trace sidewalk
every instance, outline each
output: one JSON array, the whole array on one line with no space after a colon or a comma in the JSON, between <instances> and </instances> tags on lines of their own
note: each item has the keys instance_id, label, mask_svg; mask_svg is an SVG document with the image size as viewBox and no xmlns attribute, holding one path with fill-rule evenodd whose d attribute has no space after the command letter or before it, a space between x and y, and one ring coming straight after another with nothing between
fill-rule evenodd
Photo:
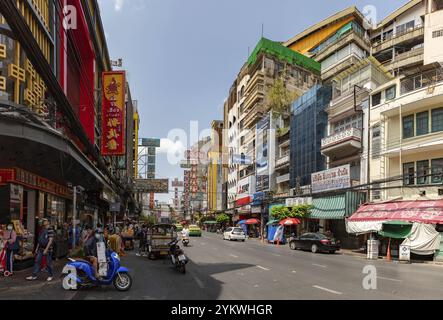
<instances>
[{"instance_id":1,"label":"sidewalk","mask_svg":"<svg viewBox=\"0 0 443 320\"><path fill-rule=\"evenodd\" d=\"M366 252L359 250L344 249L340 249L336 254L341 255L339 254L357 257L366 260L367 256ZM412 260L411 260L410 263L413 264L425 264L430 265L443 266L443 262L435 261ZM265 245L274 245L266 241L264 242L259 238L248 238L248 241L252 241ZM398 263L407 264L408 262L399 261L397 258L391 258L391 262ZM382 256L377 259L381 261L390 262L386 259L387 258ZM286 244L284 245L280 245L280 247L284 246L288 246Z\"/></svg>"}]
</instances>

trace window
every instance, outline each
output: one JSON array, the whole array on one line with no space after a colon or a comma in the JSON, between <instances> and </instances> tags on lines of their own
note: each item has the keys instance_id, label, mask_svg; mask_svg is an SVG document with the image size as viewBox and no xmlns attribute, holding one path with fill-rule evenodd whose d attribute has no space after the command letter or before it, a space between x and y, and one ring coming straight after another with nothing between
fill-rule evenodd
<instances>
[{"instance_id":1,"label":"window","mask_svg":"<svg viewBox=\"0 0 443 320\"><path fill-rule=\"evenodd\" d=\"M381 102L381 91L380 93L374 94L372 97L372 106L376 106L380 104Z\"/></svg>"},{"instance_id":2,"label":"window","mask_svg":"<svg viewBox=\"0 0 443 320\"><path fill-rule=\"evenodd\" d=\"M434 38L443 37L443 29L441 29L439 30L433 31L432 33L432 37Z\"/></svg>"},{"instance_id":3,"label":"window","mask_svg":"<svg viewBox=\"0 0 443 320\"><path fill-rule=\"evenodd\" d=\"M436 132L443 131L443 108L437 108L439 109L434 109L431 114L432 116L432 132Z\"/></svg>"},{"instance_id":4,"label":"window","mask_svg":"<svg viewBox=\"0 0 443 320\"><path fill-rule=\"evenodd\" d=\"M403 117L403 137L404 139L409 138L414 136L414 115L410 115L410 116Z\"/></svg>"},{"instance_id":5,"label":"window","mask_svg":"<svg viewBox=\"0 0 443 320\"><path fill-rule=\"evenodd\" d=\"M404 24L397 26L396 31L397 34L401 34L406 32L415 27L415 20L408 22Z\"/></svg>"},{"instance_id":6,"label":"window","mask_svg":"<svg viewBox=\"0 0 443 320\"><path fill-rule=\"evenodd\" d=\"M426 112L417 113L416 116L416 135L418 136L426 134L430 133L429 132L429 115L428 111L424 111Z\"/></svg>"},{"instance_id":7,"label":"window","mask_svg":"<svg viewBox=\"0 0 443 320\"><path fill-rule=\"evenodd\" d=\"M381 146L381 129L379 125L372 127L372 158L377 158L380 156Z\"/></svg>"},{"instance_id":8,"label":"window","mask_svg":"<svg viewBox=\"0 0 443 320\"><path fill-rule=\"evenodd\" d=\"M435 159L431 160L432 179L431 180L432 183L443 183L443 158L439 158L441 159Z\"/></svg>"},{"instance_id":9,"label":"window","mask_svg":"<svg viewBox=\"0 0 443 320\"><path fill-rule=\"evenodd\" d=\"M429 161L427 160L423 160L425 161L418 161L417 164L417 184L427 184L429 181L428 177L429 173Z\"/></svg>"},{"instance_id":10,"label":"window","mask_svg":"<svg viewBox=\"0 0 443 320\"><path fill-rule=\"evenodd\" d=\"M391 100L395 99L396 95L396 86L393 86L389 88L385 91L385 96L386 100Z\"/></svg>"},{"instance_id":11,"label":"window","mask_svg":"<svg viewBox=\"0 0 443 320\"><path fill-rule=\"evenodd\" d=\"M404 185L413 185L415 184L414 173L414 162L410 162L412 163L407 163L403 164L403 171L404 181Z\"/></svg>"}]
</instances>

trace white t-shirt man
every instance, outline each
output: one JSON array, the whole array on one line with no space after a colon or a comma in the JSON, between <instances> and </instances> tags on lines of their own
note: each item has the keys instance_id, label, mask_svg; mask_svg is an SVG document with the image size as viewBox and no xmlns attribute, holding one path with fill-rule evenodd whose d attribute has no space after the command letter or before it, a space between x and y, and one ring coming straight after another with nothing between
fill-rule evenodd
<instances>
[{"instance_id":1,"label":"white t-shirt man","mask_svg":"<svg viewBox=\"0 0 443 320\"><path fill-rule=\"evenodd\" d=\"M185 238L189 238L189 229L185 228L182 230L182 237Z\"/></svg>"}]
</instances>

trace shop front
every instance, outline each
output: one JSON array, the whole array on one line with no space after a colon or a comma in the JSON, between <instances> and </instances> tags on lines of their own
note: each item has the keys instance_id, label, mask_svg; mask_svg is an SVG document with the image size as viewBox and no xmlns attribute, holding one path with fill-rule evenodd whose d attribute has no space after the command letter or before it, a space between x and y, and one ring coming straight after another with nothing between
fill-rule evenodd
<instances>
[{"instance_id":1,"label":"shop front","mask_svg":"<svg viewBox=\"0 0 443 320\"><path fill-rule=\"evenodd\" d=\"M33 265L33 257L32 253L36 243L36 235L40 232L39 219L45 218L49 220L56 233L56 237L54 247L54 253L57 258L68 255L68 227L67 222L72 215L72 195L67 187L60 185L24 170L17 168L8 168L6 169L0 169L0 224L5 225L12 222L19 237L20 243L20 249L15 258L17 271Z\"/></svg>"},{"instance_id":2,"label":"shop front","mask_svg":"<svg viewBox=\"0 0 443 320\"><path fill-rule=\"evenodd\" d=\"M421 260L439 260L441 249L441 244L443 225L443 200L416 200L414 201L395 201L379 203L368 203L361 206L347 221L348 232L366 234L371 234L371 237L376 237L379 241L379 249L380 255L388 256L394 258L399 258L400 250L401 246L407 246L413 258Z\"/></svg>"},{"instance_id":3,"label":"shop front","mask_svg":"<svg viewBox=\"0 0 443 320\"><path fill-rule=\"evenodd\" d=\"M365 242L365 238L347 233L345 219L351 215L361 204L365 202L366 194L352 191L348 191L344 193L319 197L314 197L312 200L312 207L307 217L302 221L301 230L302 233L309 232L332 232L332 234L336 239L340 241L342 248L349 249L357 249L363 246Z\"/></svg>"}]
</instances>

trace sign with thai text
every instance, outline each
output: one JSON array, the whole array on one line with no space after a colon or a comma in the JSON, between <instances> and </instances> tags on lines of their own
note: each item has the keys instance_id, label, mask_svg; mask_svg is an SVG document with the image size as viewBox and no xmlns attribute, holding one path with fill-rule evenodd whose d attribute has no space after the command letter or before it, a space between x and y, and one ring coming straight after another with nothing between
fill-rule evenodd
<instances>
[{"instance_id":1,"label":"sign with thai text","mask_svg":"<svg viewBox=\"0 0 443 320\"><path fill-rule=\"evenodd\" d=\"M349 188L351 187L350 164L346 165L319 172L312 174L311 179L312 193L316 193L340 189Z\"/></svg>"}]
</instances>

